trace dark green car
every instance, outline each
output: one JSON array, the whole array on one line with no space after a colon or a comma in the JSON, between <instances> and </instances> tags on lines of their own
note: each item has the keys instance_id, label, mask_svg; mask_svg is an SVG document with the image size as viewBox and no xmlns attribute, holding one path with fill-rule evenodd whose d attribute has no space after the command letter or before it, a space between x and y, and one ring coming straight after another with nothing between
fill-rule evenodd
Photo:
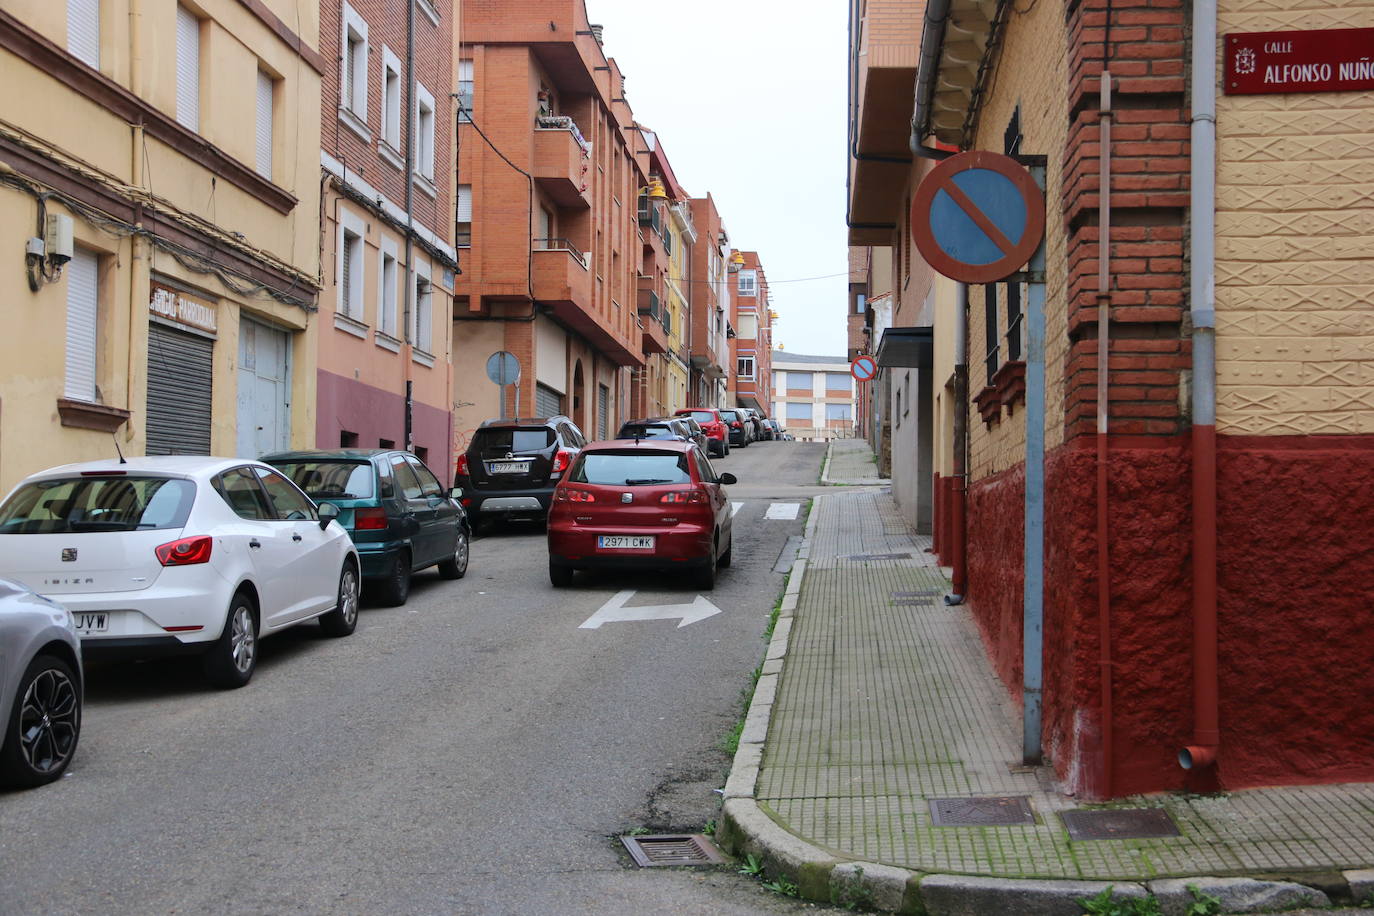
<instances>
[{"instance_id":1,"label":"dark green car","mask_svg":"<svg viewBox=\"0 0 1374 916\"><path fill-rule=\"evenodd\" d=\"M317 503L327 501L340 508L339 523L348 531L358 551L364 579L385 603L399 606L407 601L412 573L437 565L440 577L453 580L464 576L468 565L471 531L466 511L416 455L400 450L366 449L286 451L263 456L261 460L278 468Z\"/></svg>"}]
</instances>

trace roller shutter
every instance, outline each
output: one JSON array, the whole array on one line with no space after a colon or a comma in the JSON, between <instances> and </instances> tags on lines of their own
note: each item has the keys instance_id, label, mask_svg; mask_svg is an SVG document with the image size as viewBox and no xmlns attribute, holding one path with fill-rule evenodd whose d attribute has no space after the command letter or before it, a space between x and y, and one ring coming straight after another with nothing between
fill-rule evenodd
<instances>
[{"instance_id":1,"label":"roller shutter","mask_svg":"<svg viewBox=\"0 0 1374 916\"><path fill-rule=\"evenodd\" d=\"M537 384L535 392L535 415L539 417L548 417L563 414L562 395L545 385Z\"/></svg>"},{"instance_id":2,"label":"roller shutter","mask_svg":"<svg viewBox=\"0 0 1374 916\"><path fill-rule=\"evenodd\" d=\"M149 324L146 455L180 454L210 455L211 436L212 364L213 340L156 323Z\"/></svg>"},{"instance_id":3,"label":"roller shutter","mask_svg":"<svg viewBox=\"0 0 1374 916\"><path fill-rule=\"evenodd\" d=\"M605 440L609 438L609 431L608 426L609 420L610 394L608 386L598 385L598 410L597 433L598 439Z\"/></svg>"}]
</instances>

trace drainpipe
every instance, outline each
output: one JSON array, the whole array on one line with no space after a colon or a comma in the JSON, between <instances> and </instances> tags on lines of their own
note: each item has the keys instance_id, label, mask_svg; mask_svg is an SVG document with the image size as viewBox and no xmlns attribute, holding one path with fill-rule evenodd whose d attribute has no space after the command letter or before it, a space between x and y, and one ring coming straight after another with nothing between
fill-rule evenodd
<instances>
[{"instance_id":1,"label":"drainpipe","mask_svg":"<svg viewBox=\"0 0 1374 916\"><path fill-rule=\"evenodd\" d=\"M1179 751L1177 760L1184 769L1204 769L1216 766L1219 740L1219 709L1217 643L1217 508L1215 342L1215 284L1216 0L1194 0L1192 19L1192 99L1190 207L1190 299L1192 326L1192 436L1194 712L1194 741Z\"/></svg>"},{"instance_id":2,"label":"drainpipe","mask_svg":"<svg viewBox=\"0 0 1374 916\"><path fill-rule=\"evenodd\" d=\"M1045 242L1041 240L1029 262L1027 308L1024 316L1026 333L1025 452L1023 607L1023 764L1038 765L1042 762L1043 608L1044 589L1045 435L1046 405L1045 344L1046 336L1045 313ZM1046 168L1044 156L1029 164L1030 171L1042 193L1045 185Z\"/></svg>"},{"instance_id":3,"label":"drainpipe","mask_svg":"<svg viewBox=\"0 0 1374 916\"><path fill-rule=\"evenodd\" d=\"M406 236L405 240L406 288L404 312L405 330L403 337L408 343L404 350L404 422L403 450L413 451L412 407L413 403L412 353L416 342L412 337L412 319L417 308L414 271L413 186L415 170L415 132L418 122L415 94L414 42L415 36L415 0L407 0L406 39L406 73L408 125L406 131L405 166L405 190Z\"/></svg>"},{"instance_id":4,"label":"drainpipe","mask_svg":"<svg viewBox=\"0 0 1374 916\"><path fill-rule=\"evenodd\" d=\"M967 570L965 561L968 425L967 339L968 286L964 283L956 283L956 317L954 323L954 355L955 361L953 487L951 511L952 542L951 546L952 578L952 593L944 598L947 605L958 605L963 603L967 587Z\"/></svg>"},{"instance_id":5,"label":"drainpipe","mask_svg":"<svg viewBox=\"0 0 1374 916\"><path fill-rule=\"evenodd\" d=\"M1109 274L1111 212L1111 168L1112 82L1109 70L1104 69L1100 83L1099 226L1098 314L1097 383L1096 530L1098 571L1099 675L1101 692L1102 790L1105 797L1112 796L1113 772L1113 683L1111 623L1108 479L1109 367L1109 329L1111 297Z\"/></svg>"}]
</instances>

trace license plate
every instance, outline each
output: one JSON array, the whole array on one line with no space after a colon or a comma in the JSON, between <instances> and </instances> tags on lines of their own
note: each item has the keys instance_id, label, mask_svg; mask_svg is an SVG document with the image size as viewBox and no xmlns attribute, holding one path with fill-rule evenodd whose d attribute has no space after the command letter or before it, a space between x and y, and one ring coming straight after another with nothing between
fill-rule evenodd
<instances>
[{"instance_id":1,"label":"license plate","mask_svg":"<svg viewBox=\"0 0 1374 916\"><path fill-rule=\"evenodd\" d=\"M85 634L99 632L106 632L108 628L108 612L86 612L73 614L74 624L78 632Z\"/></svg>"},{"instance_id":2,"label":"license plate","mask_svg":"<svg viewBox=\"0 0 1374 916\"><path fill-rule=\"evenodd\" d=\"M528 472L530 465L530 461L512 461L510 462L492 462L488 463L488 472L492 474L515 474Z\"/></svg>"},{"instance_id":3,"label":"license plate","mask_svg":"<svg viewBox=\"0 0 1374 916\"><path fill-rule=\"evenodd\" d=\"M655 545L655 536L598 536L597 549L622 549L653 550Z\"/></svg>"}]
</instances>

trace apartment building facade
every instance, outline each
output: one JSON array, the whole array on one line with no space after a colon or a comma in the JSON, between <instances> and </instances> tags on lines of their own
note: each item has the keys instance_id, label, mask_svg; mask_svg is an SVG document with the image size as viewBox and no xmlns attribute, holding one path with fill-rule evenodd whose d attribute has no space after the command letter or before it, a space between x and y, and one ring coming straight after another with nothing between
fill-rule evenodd
<instances>
[{"instance_id":1,"label":"apartment building facade","mask_svg":"<svg viewBox=\"0 0 1374 916\"><path fill-rule=\"evenodd\" d=\"M314 444L316 303L319 284L317 162L320 84L326 65L313 6L298 17L267 5L211 0L192 6L171 3L141 8L128 2L49 4L15 0L0 11L0 64L7 77L0 108L0 246L26 256L0 285L9 306L9 332L0 347L0 488L47 465L127 454L205 453L253 456L272 449Z\"/></svg>"},{"instance_id":2,"label":"apartment building facade","mask_svg":"<svg viewBox=\"0 0 1374 916\"><path fill-rule=\"evenodd\" d=\"M720 214L711 195L689 201L693 223L698 229L698 243L693 246L689 272L691 293L689 406L725 407L730 349L729 339L733 292L733 271L739 267L731 263L729 240Z\"/></svg>"},{"instance_id":3,"label":"apartment building facade","mask_svg":"<svg viewBox=\"0 0 1374 916\"><path fill-rule=\"evenodd\" d=\"M454 348L461 355L454 372L455 438L460 449L477 424L497 416L568 414L591 439L612 433L631 405L631 370L645 363L637 304L644 243L636 203L648 177L619 67L604 53L599 29L590 28L583 0L559 0L538 6L485 3L462 4L458 92L468 103L459 123L459 231L463 269L455 289ZM521 383L501 391L483 371L490 354L507 351L521 361Z\"/></svg>"},{"instance_id":4,"label":"apartment building facade","mask_svg":"<svg viewBox=\"0 0 1374 916\"><path fill-rule=\"evenodd\" d=\"M799 441L823 441L838 438L853 438L855 434L855 407L857 387L850 370L850 361L844 357L806 355L784 350L774 350L771 355L771 392L770 415Z\"/></svg>"},{"instance_id":5,"label":"apartment building facade","mask_svg":"<svg viewBox=\"0 0 1374 916\"><path fill-rule=\"evenodd\" d=\"M322 190L322 285L319 318L316 442L320 447L410 448L444 477L451 471L452 293L458 269L453 237L454 52L457 22L452 0L323 0L320 10L321 35L330 48L322 83L319 166Z\"/></svg>"},{"instance_id":6,"label":"apartment building facade","mask_svg":"<svg viewBox=\"0 0 1374 916\"><path fill-rule=\"evenodd\" d=\"M755 409L768 416L772 397L771 355L772 351L772 323L775 316L771 310L767 278L757 251L739 251L740 257L731 259L740 266L735 275L731 322L736 335L730 340L734 369L732 394L734 404Z\"/></svg>"}]
</instances>

